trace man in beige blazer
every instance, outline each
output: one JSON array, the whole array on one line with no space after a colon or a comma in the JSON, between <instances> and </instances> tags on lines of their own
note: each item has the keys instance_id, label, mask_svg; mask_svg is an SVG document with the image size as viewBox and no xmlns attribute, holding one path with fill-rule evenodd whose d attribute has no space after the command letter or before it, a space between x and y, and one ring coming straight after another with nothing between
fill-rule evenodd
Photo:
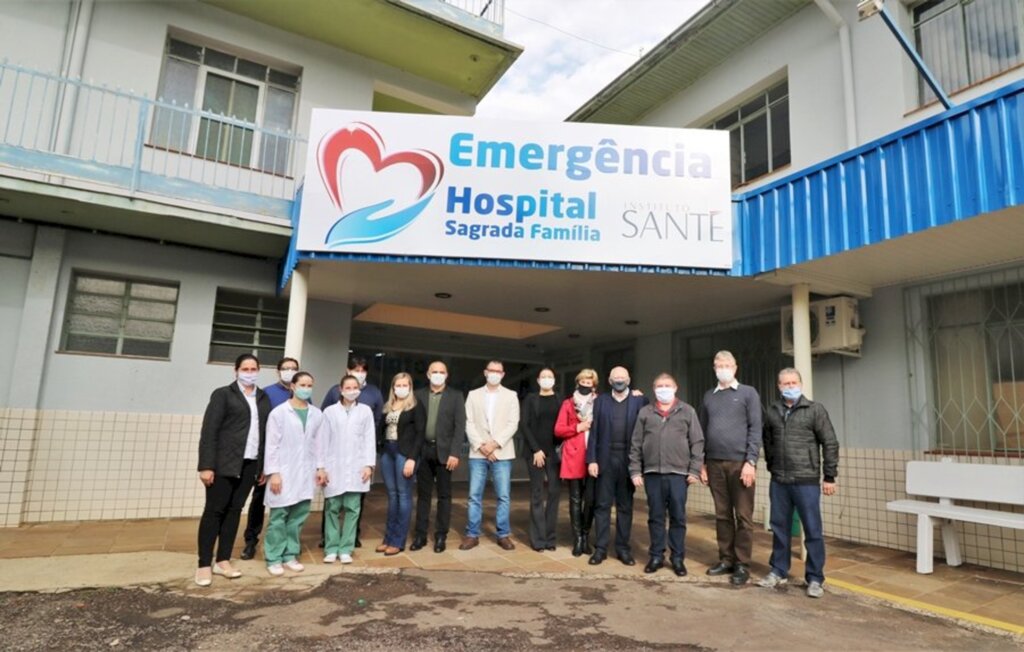
<instances>
[{"instance_id":1,"label":"man in beige blazer","mask_svg":"<svg viewBox=\"0 0 1024 652\"><path fill-rule=\"evenodd\" d=\"M459 550L470 550L479 544L482 515L482 498L488 474L491 475L493 487L497 497L496 525L498 546L509 551L515 547L510 538L510 490L512 465L515 458L514 437L519 425L519 402L517 393L500 385L504 375L503 362L489 361L484 371L486 385L468 393L466 401L466 433L470 448L469 461L469 474L468 523Z\"/></svg>"}]
</instances>

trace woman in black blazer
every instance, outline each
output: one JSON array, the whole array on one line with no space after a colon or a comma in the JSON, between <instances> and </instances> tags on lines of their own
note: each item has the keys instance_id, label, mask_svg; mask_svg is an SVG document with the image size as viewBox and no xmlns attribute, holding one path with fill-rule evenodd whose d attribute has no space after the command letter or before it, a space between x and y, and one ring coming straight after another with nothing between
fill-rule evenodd
<instances>
[{"instance_id":1,"label":"woman in black blazer","mask_svg":"<svg viewBox=\"0 0 1024 652\"><path fill-rule=\"evenodd\" d=\"M388 504L385 535L381 544L375 550L389 556L397 554L404 550L409 528L412 509L412 497L415 472L425 436L426 412L418 406L412 390L412 377L403 371L393 378L388 399L384 405L379 442L381 450L380 467L387 490Z\"/></svg>"},{"instance_id":2,"label":"woman in black blazer","mask_svg":"<svg viewBox=\"0 0 1024 652\"><path fill-rule=\"evenodd\" d=\"M269 397L257 386L260 361L252 354L243 354L235 360L236 381L213 392L203 418L199 447L198 471L200 480L206 488L205 505L198 529L198 567L194 581L201 586L210 586L213 573L233 580L242 574L231 566L230 560L239 524L241 510L253 486L261 477L267 419L271 409ZM212 565L215 543L217 547L216 565Z\"/></svg>"}]
</instances>

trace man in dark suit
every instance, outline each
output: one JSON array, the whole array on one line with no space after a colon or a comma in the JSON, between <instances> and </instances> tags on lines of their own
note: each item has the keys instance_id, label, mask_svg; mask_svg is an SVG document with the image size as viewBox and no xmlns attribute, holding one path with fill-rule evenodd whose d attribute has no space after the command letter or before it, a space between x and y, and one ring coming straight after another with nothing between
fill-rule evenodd
<instances>
[{"instance_id":1,"label":"man in dark suit","mask_svg":"<svg viewBox=\"0 0 1024 652\"><path fill-rule=\"evenodd\" d=\"M428 366L429 387L415 391L417 408L426 411L426 439L422 450L417 477L417 502L414 538L410 550L415 551L426 547L433 488L437 487L437 508L434 551L440 553L446 549L446 538L449 530L451 507L451 478L460 461L459 456L466 438L466 412L462 393L447 386L448 369L443 362L435 361Z\"/></svg>"},{"instance_id":2,"label":"man in dark suit","mask_svg":"<svg viewBox=\"0 0 1024 652\"><path fill-rule=\"evenodd\" d=\"M595 519L596 540L594 553L589 560L590 565L598 565L606 559L610 538L611 507L614 502L616 509L616 528L615 545L617 556L622 563L630 566L636 564L630 550L634 487L629 474L629 444L640 409L648 404L648 398L630 391L630 377L627 369L620 366L612 369L609 375L611 392L599 395L595 401L593 412L593 422L587 448L588 474L598 479Z\"/></svg>"}]
</instances>

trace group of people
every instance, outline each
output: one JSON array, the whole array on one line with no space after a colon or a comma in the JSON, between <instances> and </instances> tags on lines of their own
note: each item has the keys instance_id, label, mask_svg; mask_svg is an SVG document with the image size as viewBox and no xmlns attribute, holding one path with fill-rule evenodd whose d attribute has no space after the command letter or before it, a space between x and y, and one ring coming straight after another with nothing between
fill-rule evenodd
<instances>
[{"instance_id":1,"label":"group of people","mask_svg":"<svg viewBox=\"0 0 1024 652\"><path fill-rule=\"evenodd\" d=\"M411 551L427 547L432 504L436 493L433 551L446 551L451 515L452 479L467 441L469 482L467 524L458 548L465 551L480 545L484 487L490 478L497 501L495 520L497 546L512 551L510 504L512 464L520 456L527 461L530 485L529 543L535 551L555 550L562 480L568 485L573 556L588 555L591 566L605 562L612 547L621 564L636 565L630 549L634 491L642 486L647 498L650 542L645 572L654 574L668 562L675 575L685 576L686 497L690 484L708 484L715 504L719 562L706 571L740 585L750 581L756 466L763 448L771 478L769 490L773 544L769 573L758 584L770 588L785 584L790 570L792 514L798 513L805 535L807 595L821 597L825 556L819 496L835 494L839 446L826 409L803 395L800 373L791 367L778 372L779 397L765 411L755 388L737 382L737 361L729 351L719 351L713 360L717 381L696 408L679 399L677 380L665 372L653 379L653 401L632 386L628 369L618 366L608 373L609 392L598 393L599 375L591 368L578 372L571 396L558 397L554 370L544 367L537 376L537 391L523 398L502 384L505 368L497 359L486 363L483 386L464 394L449 386L447 365L437 360L427 367L427 386L415 392L410 374L395 374L386 397L367 380L367 360L353 357L341 382L331 387L319 409L311 403L315 379L291 357L277 363L279 382L263 389L256 386L260 361L248 353L235 360L235 382L214 391L204 416L199 447L199 478L206 488L206 503L199 526L197 584L208 587L214 574L234 579L242 574L229 563L243 505L252 493L242 559L254 558L266 506L271 514L264 538L264 555L270 575L301 571L299 536L318 487L324 494L323 533L324 563L351 563L359 540L362 504L378 464L388 494L384 537L375 552L390 556L404 551L412 527ZM610 534L612 506L616 514L615 535Z\"/></svg>"}]
</instances>

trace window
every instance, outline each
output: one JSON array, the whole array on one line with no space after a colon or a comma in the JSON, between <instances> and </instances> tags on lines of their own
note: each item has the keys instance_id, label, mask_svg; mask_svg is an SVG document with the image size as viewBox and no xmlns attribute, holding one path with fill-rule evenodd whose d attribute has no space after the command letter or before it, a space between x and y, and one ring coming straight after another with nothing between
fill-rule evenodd
<instances>
[{"instance_id":1,"label":"window","mask_svg":"<svg viewBox=\"0 0 1024 652\"><path fill-rule=\"evenodd\" d=\"M287 299L246 293L220 288L217 292L209 355L209 362L234 362L237 356L244 353L251 353L264 360L276 360L283 356L287 321Z\"/></svg>"},{"instance_id":2,"label":"window","mask_svg":"<svg viewBox=\"0 0 1024 652\"><path fill-rule=\"evenodd\" d=\"M730 133L730 147L732 183L735 188L791 163L788 99L788 81L783 81L708 124L706 128L726 130Z\"/></svg>"},{"instance_id":3,"label":"window","mask_svg":"<svg viewBox=\"0 0 1024 652\"><path fill-rule=\"evenodd\" d=\"M291 146L287 137L277 134L293 129L300 76L215 49L168 37L163 71L158 93L161 101L183 109L161 106L155 111L149 144L176 151L192 153L201 158L278 174L287 174ZM199 107L203 113L197 120L191 107Z\"/></svg>"},{"instance_id":4,"label":"window","mask_svg":"<svg viewBox=\"0 0 1024 652\"><path fill-rule=\"evenodd\" d=\"M929 0L913 8L913 27L917 49L945 92L950 93L996 75L1022 63L1021 46L1022 18L1024 14L1024 0ZM919 81L919 95L923 104L936 98L922 77Z\"/></svg>"},{"instance_id":5,"label":"window","mask_svg":"<svg viewBox=\"0 0 1024 652\"><path fill-rule=\"evenodd\" d=\"M76 272L73 277L69 293L62 338L62 351L169 359L173 335L179 287L171 283L134 280Z\"/></svg>"}]
</instances>

